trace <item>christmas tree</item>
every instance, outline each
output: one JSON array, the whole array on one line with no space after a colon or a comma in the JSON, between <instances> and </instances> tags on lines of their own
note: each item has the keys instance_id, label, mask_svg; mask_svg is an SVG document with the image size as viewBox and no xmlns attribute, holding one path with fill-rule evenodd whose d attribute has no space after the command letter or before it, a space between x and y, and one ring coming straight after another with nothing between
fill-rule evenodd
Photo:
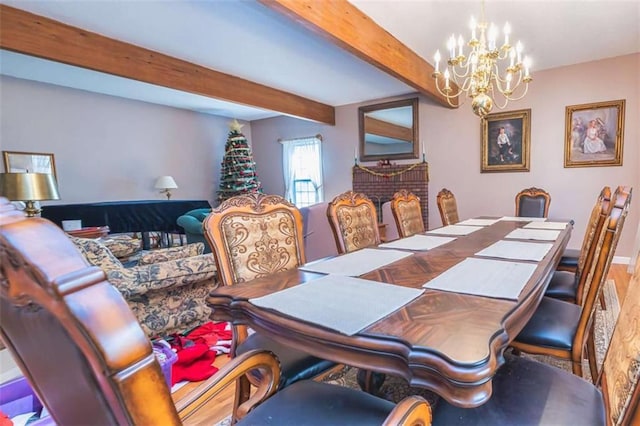
<instances>
[{"instance_id":1,"label":"christmas tree","mask_svg":"<svg viewBox=\"0 0 640 426\"><path fill-rule=\"evenodd\" d=\"M225 154L222 163L221 178L218 193L218 201L221 202L234 196L249 192L261 192L262 186L258 179L251 151L246 138L241 132L242 125L235 119L230 124L230 130L225 147Z\"/></svg>"}]
</instances>

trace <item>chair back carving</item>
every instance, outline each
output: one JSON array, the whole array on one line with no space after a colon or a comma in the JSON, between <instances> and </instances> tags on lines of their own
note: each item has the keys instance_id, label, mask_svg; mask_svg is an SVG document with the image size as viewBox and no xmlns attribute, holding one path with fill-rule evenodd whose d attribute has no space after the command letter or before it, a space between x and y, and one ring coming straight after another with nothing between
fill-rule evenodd
<instances>
[{"instance_id":1,"label":"chair back carving","mask_svg":"<svg viewBox=\"0 0 640 426\"><path fill-rule=\"evenodd\" d=\"M625 187L618 187L612 199L613 205L596 241L596 245L589 271L585 271L588 275L584 283L581 313L573 343L573 347L577 349L585 347L589 333L593 325L596 303L602 292L627 214L631 198L631 188ZM582 352L580 349L573 352L579 357Z\"/></svg>"},{"instance_id":2,"label":"chair back carving","mask_svg":"<svg viewBox=\"0 0 640 426\"><path fill-rule=\"evenodd\" d=\"M327 216L333 232L339 254L346 253L380 244L380 240L376 208L372 201L364 194L348 191L334 198L328 205L327 210Z\"/></svg>"},{"instance_id":3,"label":"chair back carving","mask_svg":"<svg viewBox=\"0 0 640 426\"><path fill-rule=\"evenodd\" d=\"M219 276L223 286L251 280L295 268L305 263L302 215L294 205L277 195L267 195L256 192L233 197L223 202L206 217L203 223L204 232L216 260Z\"/></svg>"},{"instance_id":4,"label":"chair back carving","mask_svg":"<svg viewBox=\"0 0 640 426\"><path fill-rule=\"evenodd\" d=\"M443 188L437 195L436 199L442 222L443 226L452 225L457 223L460 221L459 218L456 200L452 192L445 188Z\"/></svg>"},{"instance_id":5,"label":"chair back carving","mask_svg":"<svg viewBox=\"0 0 640 426\"><path fill-rule=\"evenodd\" d=\"M523 190L518 193L515 198L516 210L516 216L521 217L548 217L548 212L551 199L550 194L544 190L536 187L532 187Z\"/></svg>"},{"instance_id":6,"label":"chair back carving","mask_svg":"<svg viewBox=\"0 0 640 426\"><path fill-rule=\"evenodd\" d=\"M603 364L603 368L600 380L609 418L612 425L633 425L640 424L640 280L640 263L638 261L632 278L629 283L626 296L622 303L621 309Z\"/></svg>"},{"instance_id":7,"label":"chair back carving","mask_svg":"<svg viewBox=\"0 0 640 426\"><path fill-rule=\"evenodd\" d=\"M4 199L0 197L0 335L30 384L57 424L180 424L177 412L150 343L121 295L105 278L105 273L97 267L90 266L62 230L47 220L39 218L26 218Z\"/></svg>"},{"instance_id":8,"label":"chair back carving","mask_svg":"<svg viewBox=\"0 0 640 426\"><path fill-rule=\"evenodd\" d=\"M420 199L414 194L404 189L395 193L391 201L390 205L400 238L408 237L419 233L423 233L425 230L420 203Z\"/></svg>"}]
</instances>

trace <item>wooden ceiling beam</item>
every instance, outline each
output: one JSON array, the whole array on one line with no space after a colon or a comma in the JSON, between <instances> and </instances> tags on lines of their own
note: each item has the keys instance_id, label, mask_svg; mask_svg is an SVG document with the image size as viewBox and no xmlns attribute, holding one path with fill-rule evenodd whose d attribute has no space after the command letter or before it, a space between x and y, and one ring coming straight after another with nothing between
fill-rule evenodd
<instances>
[{"instance_id":1,"label":"wooden ceiling beam","mask_svg":"<svg viewBox=\"0 0 640 426\"><path fill-rule=\"evenodd\" d=\"M257 0L263 5L284 15L363 60L414 88L420 93L447 107L452 107L437 90L432 74L434 70L433 66L377 24L372 19L346 0L319 1L315 0Z\"/></svg>"},{"instance_id":2,"label":"wooden ceiling beam","mask_svg":"<svg viewBox=\"0 0 640 426\"><path fill-rule=\"evenodd\" d=\"M306 98L217 71L157 52L97 34L19 9L0 4L0 48L41 58L195 94L203 96L274 111L300 118L335 125L335 110L332 106L320 103Z\"/></svg>"},{"instance_id":3,"label":"wooden ceiling beam","mask_svg":"<svg viewBox=\"0 0 640 426\"><path fill-rule=\"evenodd\" d=\"M370 117L366 116L364 118L365 123L363 128L367 129L367 133L380 136L411 142L413 141L413 131L412 129Z\"/></svg>"}]
</instances>

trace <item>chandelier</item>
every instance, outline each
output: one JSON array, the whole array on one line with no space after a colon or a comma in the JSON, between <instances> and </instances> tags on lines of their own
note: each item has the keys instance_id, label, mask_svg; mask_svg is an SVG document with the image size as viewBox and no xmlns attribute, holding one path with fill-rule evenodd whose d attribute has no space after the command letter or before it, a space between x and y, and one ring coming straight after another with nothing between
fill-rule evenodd
<instances>
[{"instance_id":1,"label":"chandelier","mask_svg":"<svg viewBox=\"0 0 640 426\"><path fill-rule=\"evenodd\" d=\"M438 70L442 58L439 49L435 54L435 70L432 75L435 80L437 90L445 97L451 106L460 106L463 102L452 102L462 94L472 99L471 103L474 113L482 118L492 110L495 96L500 94L503 102L499 104L496 98L496 106L502 110L510 101L519 100L525 96L532 78L530 74L531 61L529 57L523 57L523 45L519 40L515 46L510 45L509 36L512 30L507 22L503 28L504 41L501 47L497 46L499 30L493 23L489 24L484 20L484 2L483 0L480 23L472 17L470 22L471 38L467 44L471 48L467 55L464 49L464 40L462 35L450 37L447 43L449 57L443 73Z\"/></svg>"}]
</instances>

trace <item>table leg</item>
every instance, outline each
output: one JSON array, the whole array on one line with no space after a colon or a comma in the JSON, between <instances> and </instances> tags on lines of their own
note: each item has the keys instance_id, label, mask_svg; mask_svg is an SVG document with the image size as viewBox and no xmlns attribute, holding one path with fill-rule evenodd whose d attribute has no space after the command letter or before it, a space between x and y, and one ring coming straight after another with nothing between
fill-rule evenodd
<instances>
[{"instance_id":1,"label":"table leg","mask_svg":"<svg viewBox=\"0 0 640 426\"><path fill-rule=\"evenodd\" d=\"M386 378L385 374L381 373L374 372L369 370L359 369L357 375L357 381L362 390L370 394L375 395L379 395L380 389Z\"/></svg>"}]
</instances>

